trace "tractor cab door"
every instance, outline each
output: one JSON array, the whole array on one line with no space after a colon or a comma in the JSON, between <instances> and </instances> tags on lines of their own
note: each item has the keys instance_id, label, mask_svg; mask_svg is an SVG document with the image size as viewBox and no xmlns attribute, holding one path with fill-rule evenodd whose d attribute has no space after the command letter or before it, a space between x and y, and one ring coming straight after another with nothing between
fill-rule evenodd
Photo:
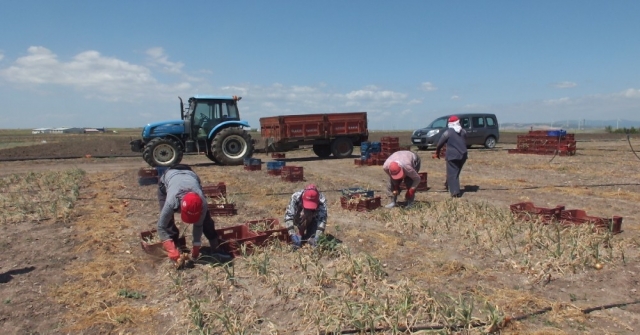
<instances>
[{"instance_id":1,"label":"tractor cab door","mask_svg":"<svg viewBox=\"0 0 640 335\"><path fill-rule=\"evenodd\" d=\"M239 120L239 113L235 101L219 100L201 100L196 102L193 114L193 133L196 134L198 139L207 138L212 129L222 122L234 120Z\"/></svg>"}]
</instances>

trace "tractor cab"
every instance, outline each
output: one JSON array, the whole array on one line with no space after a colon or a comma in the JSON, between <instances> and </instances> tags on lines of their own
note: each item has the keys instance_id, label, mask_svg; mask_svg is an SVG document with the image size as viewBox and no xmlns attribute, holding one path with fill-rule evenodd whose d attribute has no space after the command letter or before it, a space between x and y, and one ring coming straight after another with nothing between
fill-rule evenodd
<instances>
[{"instance_id":1,"label":"tractor cab","mask_svg":"<svg viewBox=\"0 0 640 335\"><path fill-rule=\"evenodd\" d=\"M240 117L237 102L242 98L235 96L220 96L199 95L189 98L186 109L181 98L181 112L182 118L185 122L185 133L190 134L187 144L187 152L200 152L199 148L206 148L210 136L218 126L224 123L240 121ZM192 145L198 146L196 148L188 148Z\"/></svg>"}]
</instances>

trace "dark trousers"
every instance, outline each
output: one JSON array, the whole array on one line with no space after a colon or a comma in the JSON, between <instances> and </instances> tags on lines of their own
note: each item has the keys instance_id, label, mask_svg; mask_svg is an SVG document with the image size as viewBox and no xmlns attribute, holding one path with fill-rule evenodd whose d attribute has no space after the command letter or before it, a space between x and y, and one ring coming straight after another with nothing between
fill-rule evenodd
<instances>
[{"instance_id":1,"label":"dark trousers","mask_svg":"<svg viewBox=\"0 0 640 335\"><path fill-rule=\"evenodd\" d=\"M401 180L395 180L390 177L389 178L387 184L387 188L388 194L391 198L392 196L393 189L397 188L402 182L409 188L411 184L412 186L413 181L411 178L405 175L405 177ZM420 157L416 154L414 153L416 159L415 159L413 167L416 172L419 172L421 167L421 161Z\"/></svg>"},{"instance_id":2,"label":"dark trousers","mask_svg":"<svg viewBox=\"0 0 640 335\"><path fill-rule=\"evenodd\" d=\"M449 160L447 161L447 165L446 171L447 179L446 183L448 187L449 191L452 196L458 196L461 194L460 189L460 183L459 179L460 173L465 163L467 158L465 156L463 159Z\"/></svg>"},{"instance_id":3,"label":"dark trousers","mask_svg":"<svg viewBox=\"0 0 640 335\"><path fill-rule=\"evenodd\" d=\"M208 240L209 240L210 244L218 238L218 235L215 229L215 223L207 209L203 223L203 233ZM168 226L168 231L171 238L178 247L179 242L180 232L175 223L174 217L171 220ZM159 187L157 193L159 204L160 211L164 206L167 194L164 187Z\"/></svg>"}]
</instances>

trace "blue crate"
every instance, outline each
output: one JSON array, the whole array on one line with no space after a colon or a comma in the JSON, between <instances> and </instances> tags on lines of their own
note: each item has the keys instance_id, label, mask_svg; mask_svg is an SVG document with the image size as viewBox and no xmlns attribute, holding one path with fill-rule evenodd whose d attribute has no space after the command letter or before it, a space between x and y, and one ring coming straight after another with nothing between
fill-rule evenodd
<instances>
[{"instance_id":1,"label":"blue crate","mask_svg":"<svg viewBox=\"0 0 640 335\"><path fill-rule=\"evenodd\" d=\"M562 137L566 136L566 131L564 130L552 130L547 132L547 136L558 137Z\"/></svg>"},{"instance_id":2,"label":"blue crate","mask_svg":"<svg viewBox=\"0 0 640 335\"><path fill-rule=\"evenodd\" d=\"M275 170L282 169L286 164L286 162L282 161L269 161L271 162L267 162L267 170Z\"/></svg>"},{"instance_id":3,"label":"blue crate","mask_svg":"<svg viewBox=\"0 0 640 335\"><path fill-rule=\"evenodd\" d=\"M380 153L381 151L381 142L371 142L370 151L372 153Z\"/></svg>"},{"instance_id":4,"label":"blue crate","mask_svg":"<svg viewBox=\"0 0 640 335\"><path fill-rule=\"evenodd\" d=\"M245 166L252 165L261 165L261 159L251 158L244 158L243 161Z\"/></svg>"},{"instance_id":5,"label":"blue crate","mask_svg":"<svg viewBox=\"0 0 640 335\"><path fill-rule=\"evenodd\" d=\"M369 159L371 155L371 153L367 152L368 153L364 153L361 155L361 159L364 160Z\"/></svg>"}]
</instances>

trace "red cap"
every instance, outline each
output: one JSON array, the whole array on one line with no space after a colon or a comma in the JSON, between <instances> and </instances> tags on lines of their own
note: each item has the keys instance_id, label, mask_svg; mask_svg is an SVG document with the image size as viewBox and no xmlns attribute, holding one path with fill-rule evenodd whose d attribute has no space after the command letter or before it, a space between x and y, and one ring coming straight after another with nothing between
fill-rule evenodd
<instances>
[{"instance_id":1,"label":"red cap","mask_svg":"<svg viewBox=\"0 0 640 335\"><path fill-rule=\"evenodd\" d=\"M198 222L202 213L202 207L203 203L201 198L198 194L193 192L189 192L183 196L181 203L181 218L183 222L191 224Z\"/></svg>"},{"instance_id":2,"label":"red cap","mask_svg":"<svg viewBox=\"0 0 640 335\"><path fill-rule=\"evenodd\" d=\"M318 208L319 202L319 193L315 185L311 184L307 186L303 192L302 196L302 200L303 208L309 210L315 210Z\"/></svg>"},{"instance_id":3,"label":"red cap","mask_svg":"<svg viewBox=\"0 0 640 335\"><path fill-rule=\"evenodd\" d=\"M449 117L448 122L451 122L449 123L459 121L459 118L458 117L454 115L454 116Z\"/></svg>"},{"instance_id":4,"label":"red cap","mask_svg":"<svg viewBox=\"0 0 640 335\"><path fill-rule=\"evenodd\" d=\"M401 164L396 161L394 161L390 163L389 167L389 171L391 175L392 179L397 180L402 179L404 176L404 171Z\"/></svg>"}]
</instances>

